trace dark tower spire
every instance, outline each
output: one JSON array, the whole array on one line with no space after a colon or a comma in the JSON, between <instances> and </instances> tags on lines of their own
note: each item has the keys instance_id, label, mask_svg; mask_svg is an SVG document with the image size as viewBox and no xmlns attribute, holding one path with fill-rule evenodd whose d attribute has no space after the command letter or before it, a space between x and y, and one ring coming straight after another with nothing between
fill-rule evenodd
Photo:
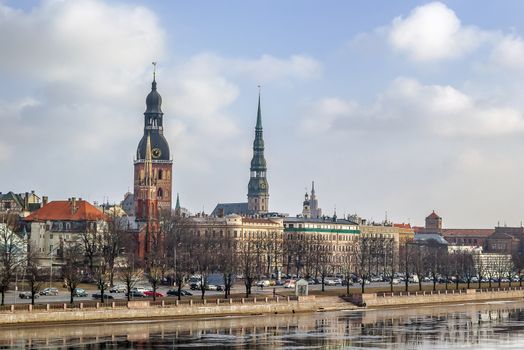
<instances>
[{"instance_id":1,"label":"dark tower spire","mask_svg":"<svg viewBox=\"0 0 524 350\"><path fill-rule=\"evenodd\" d=\"M135 208L139 208L142 212L142 204L136 203L139 199L138 193L142 191L141 186L147 185L151 187L149 197L151 202L162 212L171 212L172 198L171 192L173 175L172 170L172 162L169 145L163 134L163 125L162 98L157 90L156 73L156 62L152 62L153 68L153 79L151 83L151 89L146 98L146 109L143 114L144 122L143 135L138 145L136 153L136 158L134 162L135 194Z\"/></svg>"},{"instance_id":2,"label":"dark tower spire","mask_svg":"<svg viewBox=\"0 0 524 350\"><path fill-rule=\"evenodd\" d=\"M267 213L268 209L268 183L266 177L267 166L264 154L264 145L261 109L260 86L259 87L257 118L255 130L255 138L253 144L253 155L250 168L251 172L248 188L248 208L251 214L258 214Z\"/></svg>"}]
</instances>

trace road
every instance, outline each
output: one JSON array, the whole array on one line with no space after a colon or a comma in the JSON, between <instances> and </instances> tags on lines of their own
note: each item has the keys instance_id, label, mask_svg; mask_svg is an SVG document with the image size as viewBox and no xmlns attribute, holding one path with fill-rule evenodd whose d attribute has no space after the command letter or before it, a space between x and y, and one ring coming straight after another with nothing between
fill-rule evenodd
<instances>
[{"instance_id":1,"label":"road","mask_svg":"<svg viewBox=\"0 0 524 350\"><path fill-rule=\"evenodd\" d=\"M35 300L35 304L60 303L68 303L70 299L68 291L64 288L58 288L60 293L56 296L41 296ZM253 285L252 290L252 296L262 295L265 296L272 296L274 288L277 294L288 294L293 293L294 289L286 289L282 286L274 286L261 288ZM27 304L32 301L29 299L20 299L18 296L20 292L8 291L5 296L5 305L16 304ZM369 284L366 284L365 288L374 292L378 290L385 291L389 291L389 283L385 282L373 282ZM75 301L91 301L95 300L90 296L94 293L99 293L95 286L88 287L82 286L88 294L88 297L75 297ZM245 292L245 288L242 282L235 284L232 289L232 294L241 295ZM325 291L336 291L343 295L346 291L346 286L325 286ZM126 300L127 298L124 293L109 293L107 290L106 294L112 295L115 300ZM223 297L223 292L210 291L206 291L205 297ZM321 291L321 285L309 285L310 292ZM169 286L160 286L157 291L165 295L170 288ZM354 284L351 288L352 293L360 291L360 284ZM423 282L423 288L427 290L432 288L432 282ZM404 290L404 284L399 284L395 286L395 290ZM200 290L190 291L195 296L200 296ZM410 284L410 289L414 290L418 288L418 284ZM150 287L146 283L142 283L136 286ZM445 284L437 284L438 288L443 289ZM452 289L456 286L450 283L447 288ZM482 287L488 287L487 283ZM189 290L187 285L184 289ZM518 282L512 285L517 286ZM476 287L476 283L471 286ZM496 287L497 283L492 285Z\"/></svg>"}]
</instances>

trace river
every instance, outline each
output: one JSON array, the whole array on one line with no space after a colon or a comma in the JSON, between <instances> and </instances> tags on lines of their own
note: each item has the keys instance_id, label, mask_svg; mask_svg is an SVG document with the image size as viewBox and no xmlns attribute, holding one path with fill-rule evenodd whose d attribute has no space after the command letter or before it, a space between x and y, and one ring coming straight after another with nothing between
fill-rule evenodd
<instances>
[{"instance_id":1,"label":"river","mask_svg":"<svg viewBox=\"0 0 524 350\"><path fill-rule=\"evenodd\" d=\"M0 348L59 349L126 349L214 348L259 349L276 348L295 349L322 348L413 349L524 349L524 301L512 302L499 302L385 309L278 315L261 315L199 319L99 323L72 325L31 326L0 328Z\"/></svg>"}]
</instances>

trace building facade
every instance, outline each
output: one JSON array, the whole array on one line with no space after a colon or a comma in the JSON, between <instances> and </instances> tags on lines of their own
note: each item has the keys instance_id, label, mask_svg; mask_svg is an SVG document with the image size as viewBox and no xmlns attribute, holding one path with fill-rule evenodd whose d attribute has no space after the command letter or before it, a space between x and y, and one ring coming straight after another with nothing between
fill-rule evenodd
<instances>
[{"instance_id":1,"label":"building facade","mask_svg":"<svg viewBox=\"0 0 524 350\"><path fill-rule=\"evenodd\" d=\"M282 268L283 222L283 218L269 218L247 217L236 214L231 214L223 217L200 215L189 218L190 226L193 227L194 234L215 239L226 237L234 241L237 252L241 253L246 246L248 242L257 244L260 250L251 254L258 254L261 256L253 257L263 265L259 267L261 274L278 276Z\"/></svg>"},{"instance_id":2,"label":"building facade","mask_svg":"<svg viewBox=\"0 0 524 350\"><path fill-rule=\"evenodd\" d=\"M66 244L75 242L82 243L82 235L95 232L96 234L107 228L107 217L104 213L88 202L81 199L77 199L73 197L65 201L52 201L48 203L28 216L24 218L25 227L29 235L29 249L31 253L35 253L38 261L39 265L46 267L62 264L63 250Z\"/></svg>"},{"instance_id":3,"label":"building facade","mask_svg":"<svg viewBox=\"0 0 524 350\"><path fill-rule=\"evenodd\" d=\"M40 197L35 194L35 191L27 192L18 194L11 191L5 193L0 193L0 214L17 214L23 217L28 215L32 212L40 208L42 204ZM42 198L47 201L47 197Z\"/></svg>"},{"instance_id":4,"label":"building facade","mask_svg":"<svg viewBox=\"0 0 524 350\"><path fill-rule=\"evenodd\" d=\"M319 260L323 265L328 265L331 274L343 273L349 269L354 263L353 259L354 251L357 247L360 236L360 231L358 225L354 222L343 219L338 219L335 215L332 219L327 217L321 218L287 217L283 219L284 229L284 244L286 273L294 272L298 274L314 276L318 269L318 264ZM320 255L326 258L314 260ZM312 253L311 247L315 250Z\"/></svg>"}]
</instances>

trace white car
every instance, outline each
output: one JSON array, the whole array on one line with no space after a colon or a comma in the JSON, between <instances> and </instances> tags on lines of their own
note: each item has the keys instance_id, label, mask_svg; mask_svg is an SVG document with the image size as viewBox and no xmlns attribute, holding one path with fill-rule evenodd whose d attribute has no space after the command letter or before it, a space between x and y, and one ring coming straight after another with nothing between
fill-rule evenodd
<instances>
[{"instance_id":1,"label":"white car","mask_svg":"<svg viewBox=\"0 0 524 350\"><path fill-rule=\"evenodd\" d=\"M270 281L268 280L263 280L259 281L255 284L259 287L269 287L270 285Z\"/></svg>"},{"instance_id":2,"label":"white car","mask_svg":"<svg viewBox=\"0 0 524 350\"><path fill-rule=\"evenodd\" d=\"M111 293L126 293L127 291L127 287L124 285L115 285L108 291Z\"/></svg>"},{"instance_id":3,"label":"white car","mask_svg":"<svg viewBox=\"0 0 524 350\"><path fill-rule=\"evenodd\" d=\"M284 283L284 288L295 288L295 281L293 280L289 281L288 281Z\"/></svg>"}]
</instances>

